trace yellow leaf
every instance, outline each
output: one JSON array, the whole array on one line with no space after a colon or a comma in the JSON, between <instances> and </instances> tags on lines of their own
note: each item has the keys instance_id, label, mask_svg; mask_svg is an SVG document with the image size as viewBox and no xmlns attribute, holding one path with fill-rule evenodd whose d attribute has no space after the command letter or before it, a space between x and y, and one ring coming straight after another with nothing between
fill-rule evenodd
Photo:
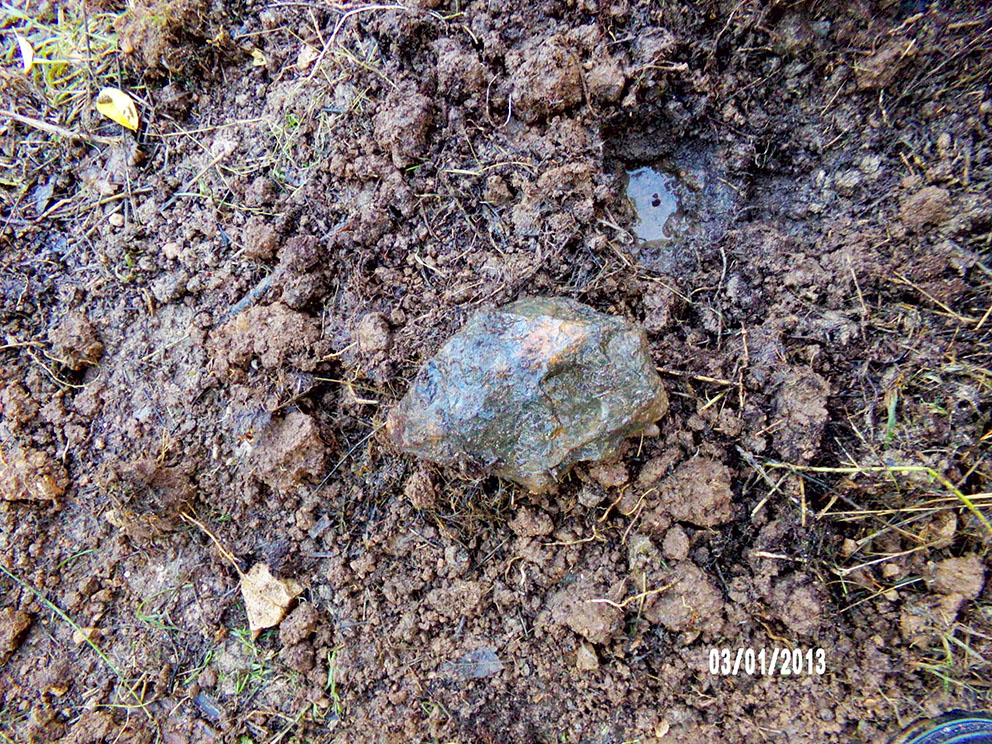
<instances>
[{"instance_id":1,"label":"yellow leaf","mask_svg":"<svg viewBox=\"0 0 992 744\"><path fill-rule=\"evenodd\" d=\"M126 93L116 88L106 87L101 90L96 101L96 107L99 112L108 118L125 127L136 131L139 123L138 114L134 100Z\"/></svg>"},{"instance_id":2,"label":"yellow leaf","mask_svg":"<svg viewBox=\"0 0 992 744\"><path fill-rule=\"evenodd\" d=\"M251 65L257 67L262 67L267 65L267 61L263 53L259 49L254 48L251 53L252 60Z\"/></svg>"},{"instance_id":3,"label":"yellow leaf","mask_svg":"<svg viewBox=\"0 0 992 744\"><path fill-rule=\"evenodd\" d=\"M32 46L28 40L20 34L15 32L15 36L19 49L21 57L23 71L26 73L30 72L34 61L34 51Z\"/></svg>"}]
</instances>

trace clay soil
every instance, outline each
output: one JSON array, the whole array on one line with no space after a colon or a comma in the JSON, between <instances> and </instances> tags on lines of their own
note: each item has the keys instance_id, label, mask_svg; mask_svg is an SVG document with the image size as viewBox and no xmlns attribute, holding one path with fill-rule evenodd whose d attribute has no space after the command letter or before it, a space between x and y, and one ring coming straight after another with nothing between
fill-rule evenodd
<instances>
[{"instance_id":1,"label":"clay soil","mask_svg":"<svg viewBox=\"0 0 992 744\"><path fill-rule=\"evenodd\" d=\"M992 707L990 378L992 198L992 19L984 3L569 0L426 0L408 5L246 0L28 1L3 7L0 105L0 738L5 742L883 742L909 720L958 707ZM673 406L655 433L632 439L617 463L578 467L553 495L533 496L493 477L418 461L391 449L382 425L418 368L477 309L535 295L564 295L644 325ZM681 172L694 239L660 254L636 243L624 172L656 164ZM251 637L239 577L258 562L304 588L281 624ZM823 650L817 667L724 675L709 668L710 649ZM43 64L24 74L15 31L46 56L45 38L66 38L76 34L78 76L60 83ZM134 134L97 115L91 105L104 84L134 95L142 124Z\"/></svg>"}]
</instances>

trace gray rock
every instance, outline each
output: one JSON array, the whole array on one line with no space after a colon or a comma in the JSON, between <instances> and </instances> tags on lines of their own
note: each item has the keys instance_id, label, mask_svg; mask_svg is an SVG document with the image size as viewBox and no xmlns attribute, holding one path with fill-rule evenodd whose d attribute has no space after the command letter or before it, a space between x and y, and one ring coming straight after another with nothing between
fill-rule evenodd
<instances>
[{"instance_id":1,"label":"gray rock","mask_svg":"<svg viewBox=\"0 0 992 744\"><path fill-rule=\"evenodd\" d=\"M492 473L515 481L534 492L550 491L575 462L604 460L616 454L623 439L644 429L668 411L667 397L648 351L646 333L623 319L602 314L581 303L562 298L534 298L519 301L500 309L479 312L419 372L405 397L388 416L387 432L398 449L443 464L460 464L477 474Z\"/></svg>"}]
</instances>

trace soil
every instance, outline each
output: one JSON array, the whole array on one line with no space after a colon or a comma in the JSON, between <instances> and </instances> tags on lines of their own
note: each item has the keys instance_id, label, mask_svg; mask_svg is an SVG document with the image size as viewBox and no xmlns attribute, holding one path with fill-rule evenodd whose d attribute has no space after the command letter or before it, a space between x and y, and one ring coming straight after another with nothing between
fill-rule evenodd
<instances>
[{"instance_id":1,"label":"soil","mask_svg":"<svg viewBox=\"0 0 992 744\"><path fill-rule=\"evenodd\" d=\"M73 0L63 4L20 2L35 23L115 12L120 54L112 83L135 93L143 125L133 136L108 121L61 122L116 141L65 138L4 115L0 123L0 296L0 739L19 742L754 742L882 742L912 719L960 707L992 707L992 609L989 441L992 389L989 247L992 240L992 18L984 3L846 2L656 4L638 0L418 1L405 6L223 0ZM538 295L566 296L643 325L672 403L657 430L630 440L616 463L578 467L556 492L535 497L494 477L478 479L394 452L383 430L386 417L423 363L479 309ZM680 170L693 240L661 254L637 243L626 173L647 166ZM250 635L238 577L258 563L305 588L281 626ZM709 668L711 649L824 649L823 673L720 675ZM21 74L12 30L30 31L23 17L6 16L3 110L60 122Z\"/></svg>"}]
</instances>

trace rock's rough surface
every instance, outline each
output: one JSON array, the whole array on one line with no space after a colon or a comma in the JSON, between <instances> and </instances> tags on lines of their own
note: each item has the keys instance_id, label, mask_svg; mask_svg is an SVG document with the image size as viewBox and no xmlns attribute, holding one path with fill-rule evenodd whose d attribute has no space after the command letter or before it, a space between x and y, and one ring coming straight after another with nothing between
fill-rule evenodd
<instances>
[{"instance_id":1,"label":"rock's rough surface","mask_svg":"<svg viewBox=\"0 0 992 744\"><path fill-rule=\"evenodd\" d=\"M401 450L444 464L464 464L479 472L491 472L517 482L535 492L550 490L575 462L600 460L615 455L624 437L634 434L664 415L668 407L667 397L649 354L645 332L622 319L602 314L583 304L564 298L531 298L475 315L419 372L407 394L387 419L387 429L394 444Z\"/></svg>"}]
</instances>

